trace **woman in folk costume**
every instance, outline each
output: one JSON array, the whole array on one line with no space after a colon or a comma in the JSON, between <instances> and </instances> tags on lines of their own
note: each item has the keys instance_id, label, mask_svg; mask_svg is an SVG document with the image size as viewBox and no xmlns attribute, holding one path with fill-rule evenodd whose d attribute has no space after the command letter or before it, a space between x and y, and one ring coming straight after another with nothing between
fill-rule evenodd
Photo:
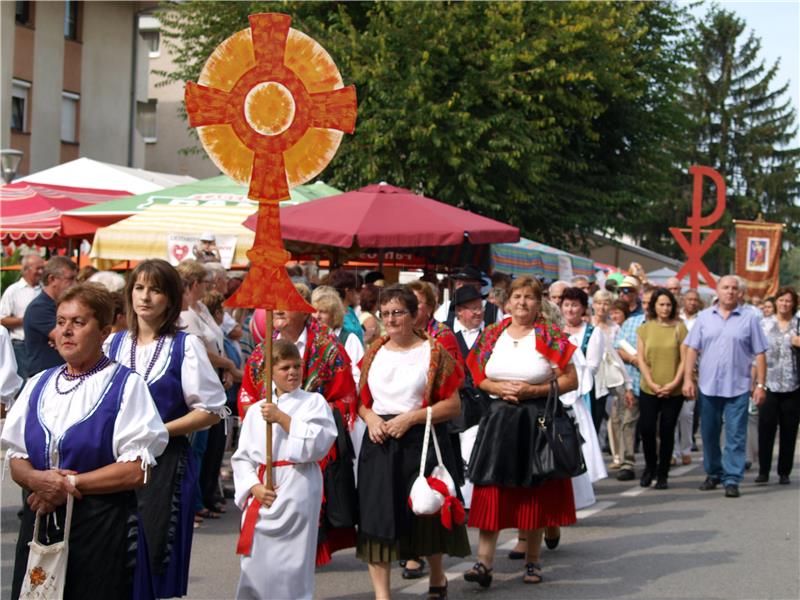
<instances>
[{"instance_id":1,"label":"woman in folk costume","mask_svg":"<svg viewBox=\"0 0 800 600\"><path fill-rule=\"evenodd\" d=\"M321 529L317 557L317 566L328 564L334 551L356 546L355 526L357 519L355 480L353 467L354 453L348 430L352 429L355 418L355 402L356 388L347 354L330 330L307 313L294 311L275 311L273 317L273 339L287 339L297 346L303 360L303 390L322 394L332 409L339 433L327 456L320 461L323 473L325 491L321 517ZM246 362L244 375L239 396L239 414L243 417L248 408L261 397L258 384L263 368L263 345L259 344ZM257 310L254 316L254 331L261 334L260 342L264 334L264 311ZM306 301L310 301L310 292L304 284L294 284Z\"/></svg>"},{"instance_id":2,"label":"woman in folk costume","mask_svg":"<svg viewBox=\"0 0 800 600\"><path fill-rule=\"evenodd\" d=\"M491 586L494 557L499 531L506 528L519 528L528 540L524 583L538 583L542 581L540 549L545 527L569 525L577 521L570 478L543 479L532 470L536 450L531 432L536 431L537 419L549 393L551 381L555 375L561 394L577 388L577 377L571 358L575 348L558 327L541 316L542 292L541 283L530 277L520 277L512 283L508 305L511 316L484 329L467 357L467 364L476 385L493 398L487 413L481 420L477 438L470 458L468 477L475 483L468 525L480 529L478 562L463 575L467 581L479 583L483 587Z\"/></svg>"},{"instance_id":3,"label":"woman in folk costume","mask_svg":"<svg viewBox=\"0 0 800 600\"><path fill-rule=\"evenodd\" d=\"M184 289L178 272L166 261L159 259L142 261L130 275L125 291L129 330L112 335L107 342L108 355L116 361L139 373L146 382L161 417L169 433L169 444L152 471L150 484L138 492L138 502L148 546L155 593L160 598L182 596L187 593L194 515L194 493L198 475L188 436L218 423L224 411L225 393L217 375L209 360L204 344L199 338L179 330L179 319Z\"/></svg>"},{"instance_id":4,"label":"woman in folk costume","mask_svg":"<svg viewBox=\"0 0 800 600\"><path fill-rule=\"evenodd\" d=\"M276 340L272 350L272 378L276 398L274 403L258 402L247 412L242 425L238 447L232 458L236 504L244 511L237 553L241 555L241 573L236 597L240 599L311 599L314 591L314 571L323 483L321 471L317 463L325 457L337 436L337 427L331 410L323 395L299 389L302 382L302 362L296 346L288 340ZM265 486L266 426L272 427L272 447L274 491Z\"/></svg>"},{"instance_id":5,"label":"woman in folk costume","mask_svg":"<svg viewBox=\"0 0 800 600\"><path fill-rule=\"evenodd\" d=\"M380 307L387 335L371 344L362 362L359 414L367 425L359 458L359 533L357 556L367 562L376 598L384 599L390 596L390 563L399 559L428 558L431 567L429 598L447 598L447 582L442 565L442 553L465 557L470 551L466 528L458 522L464 511L454 496L447 496L441 515L415 516L409 505L409 493L419 472L428 406L432 408L432 419L442 452L444 464L451 473L456 462L444 423L460 413L459 387L463 379L463 372L447 351L427 334L413 329L418 309L416 296L404 286L391 286L381 292ZM427 458L426 476L437 462L432 451Z\"/></svg>"},{"instance_id":6,"label":"woman in folk costume","mask_svg":"<svg viewBox=\"0 0 800 600\"><path fill-rule=\"evenodd\" d=\"M54 342L67 364L43 371L30 379L9 414L2 439L13 479L24 489L25 500L17 545L11 598L19 598L24 579L42 590L45 597L55 595L44 572L37 582L25 575L36 512L47 514L44 536L50 544L63 540L67 494L75 496L64 590L65 599L107 598L111 599L130 598L136 589L144 596L149 590L149 575L137 589L134 584L133 564L147 559L140 537L143 533L137 515L135 489L148 482L147 472L167 445L168 435L144 381L129 369L113 362L103 354L102 343L110 332L114 306L110 293L99 284L87 283L68 289L58 300Z\"/></svg>"}]
</instances>

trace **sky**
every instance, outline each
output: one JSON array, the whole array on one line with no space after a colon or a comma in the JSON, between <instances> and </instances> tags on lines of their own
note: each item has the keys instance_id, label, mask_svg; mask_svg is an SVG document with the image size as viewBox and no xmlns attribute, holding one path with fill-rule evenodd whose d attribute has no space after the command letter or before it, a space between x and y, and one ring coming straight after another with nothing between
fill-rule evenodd
<instances>
[{"instance_id":1,"label":"sky","mask_svg":"<svg viewBox=\"0 0 800 600\"><path fill-rule=\"evenodd\" d=\"M779 70L772 89L777 89L789 81L790 85L788 92L800 122L800 0L764 0L760 1L744 0L717 0L717 4L723 8L734 12L746 22L748 31L752 29L761 42L761 55L768 67L780 58ZM711 4L705 1L701 6L694 8L693 13L699 17L703 16ZM795 146L800 146L800 126L795 137Z\"/></svg>"}]
</instances>

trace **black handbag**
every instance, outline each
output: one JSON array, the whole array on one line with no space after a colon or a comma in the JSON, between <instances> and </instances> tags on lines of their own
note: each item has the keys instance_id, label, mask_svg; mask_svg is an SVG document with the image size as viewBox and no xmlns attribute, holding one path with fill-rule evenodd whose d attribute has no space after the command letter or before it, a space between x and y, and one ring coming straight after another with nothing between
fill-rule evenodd
<instances>
[{"instance_id":1,"label":"black handbag","mask_svg":"<svg viewBox=\"0 0 800 600\"><path fill-rule=\"evenodd\" d=\"M324 511L325 524L327 528L343 528L352 527L358 524L358 502L353 465L355 454L350 437L344 425L343 419L338 410L334 408L333 413L338 432L336 443L337 447L337 456L335 460L327 464L323 473L325 498Z\"/></svg>"},{"instance_id":2,"label":"black handbag","mask_svg":"<svg viewBox=\"0 0 800 600\"><path fill-rule=\"evenodd\" d=\"M549 478L570 478L583 474L587 470L581 447L584 441L579 432L578 427L574 419L565 409L559 399L558 388L556 381L551 381L550 388L544 411L540 412L537 420L539 437L537 448L537 456L538 468L543 476Z\"/></svg>"}]
</instances>

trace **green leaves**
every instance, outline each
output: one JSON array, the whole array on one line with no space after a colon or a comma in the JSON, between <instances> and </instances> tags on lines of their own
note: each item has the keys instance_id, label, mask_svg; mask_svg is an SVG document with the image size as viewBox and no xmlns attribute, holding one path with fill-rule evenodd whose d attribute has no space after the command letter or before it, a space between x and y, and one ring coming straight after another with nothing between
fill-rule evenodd
<instances>
[{"instance_id":1,"label":"green leaves","mask_svg":"<svg viewBox=\"0 0 800 600\"><path fill-rule=\"evenodd\" d=\"M783 93L770 97L765 76L758 77L758 41L754 37L723 61L720 53L741 36L741 28L726 20L696 28L685 9L671 2L272 2L264 3L188 1L168 6L162 15L175 56L176 70L163 76L170 81L195 80L207 56L225 37L247 26L247 14L276 10L293 16L293 26L317 39L337 62L346 83L355 83L360 106L355 135L345 137L339 152L322 176L332 184L347 190L383 180L519 226L527 236L553 244L580 244L588 232L598 229L634 235L659 249L680 255L666 230L669 225L681 225L688 206L688 167L692 161L711 160L712 151L726 155L711 166L736 165L735 193L750 201L734 201L731 206L774 210L797 197L797 176L790 164L797 156L779 145L790 139L795 121L788 107L773 111ZM738 181L757 182L742 188Z\"/></svg>"}]
</instances>

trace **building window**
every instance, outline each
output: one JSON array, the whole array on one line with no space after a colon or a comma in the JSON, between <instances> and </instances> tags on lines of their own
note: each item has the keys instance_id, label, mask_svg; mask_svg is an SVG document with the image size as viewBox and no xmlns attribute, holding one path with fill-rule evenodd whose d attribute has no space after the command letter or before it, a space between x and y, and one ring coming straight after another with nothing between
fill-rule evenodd
<instances>
[{"instance_id":1,"label":"building window","mask_svg":"<svg viewBox=\"0 0 800 600\"><path fill-rule=\"evenodd\" d=\"M80 95L64 91L62 95L61 122L61 142L78 143L78 125L79 105Z\"/></svg>"},{"instance_id":2,"label":"building window","mask_svg":"<svg viewBox=\"0 0 800 600\"><path fill-rule=\"evenodd\" d=\"M155 143L157 139L156 116L157 100L152 99L145 102L137 102L137 129L144 139L145 143Z\"/></svg>"},{"instance_id":3,"label":"building window","mask_svg":"<svg viewBox=\"0 0 800 600\"><path fill-rule=\"evenodd\" d=\"M76 0L68 0L65 2L64 25L64 35L66 39L77 40L78 38L78 18L79 2Z\"/></svg>"},{"instance_id":4,"label":"building window","mask_svg":"<svg viewBox=\"0 0 800 600\"><path fill-rule=\"evenodd\" d=\"M11 129L17 131L28 132L27 114L29 93L31 86L30 82L14 79L12 81L12 100L11 107L12 111L11 120Z\"/></svg>"},{"instance_id":5,"label":"building window","mask_svg":"<svg viewBox=\"0 0 800 600\"><path fill-rule=\"evenodd\" d=\"M31 2L26 0L16 0L15 17L15 23L23 25L31 25Z\"/></svg>"},{"instance_id":6,"label":"building window","mask_svg":"<svg viewBox=\"0 0 800 600\"><path fill-rule=\"evenodd\" d=\"M160 56L160 34L161 24L158 18L150 14L146 14L139 17L138 25L140 34L149 53L149 57L152 58Z\"/></svg>"},{"instance_id":7,"label":"building window","mask_svg":"<svg viewBox=\"0 0 800 600\"><path fill-rule=\"evenodd\" d=\"M149 31L142 31L141 35L148 50L150 58L160 57L160 32L157 30L151 30Z\"/></svg>"}]
</instances>

